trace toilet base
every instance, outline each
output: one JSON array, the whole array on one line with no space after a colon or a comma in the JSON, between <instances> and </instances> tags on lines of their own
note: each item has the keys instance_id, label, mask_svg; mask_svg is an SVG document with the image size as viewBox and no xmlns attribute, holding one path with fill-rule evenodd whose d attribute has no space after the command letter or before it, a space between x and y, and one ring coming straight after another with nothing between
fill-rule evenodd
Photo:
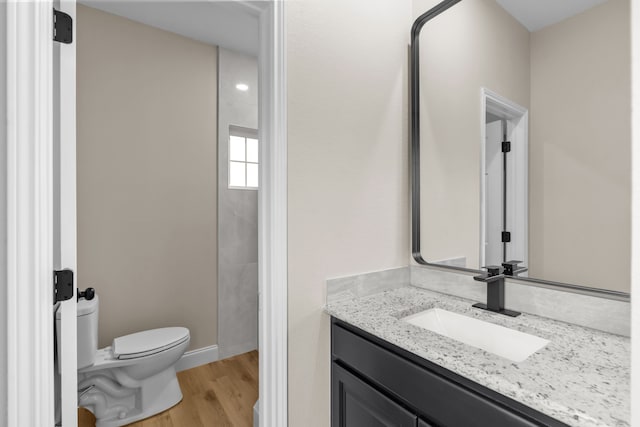
<instances>
[{"instance_id":1,"label":"toilet base","mask_svg":"<svg viewBox=\"0 0 640 427\"><path fill-rule=\"evenodd\" d=\"M83 380L83 382L95 382L95 387L83 395L79 401L79 406L84 407L93 413L96 417L96 427L119 427L153 416L174 406L182 400L182 393L176 375L174 365L150 378L139 381L136 388L129 384L126 389L114 389L112 385L123 374L116 371L113 379L109 379L103 375L99 371Z\"/></svg>"}]
</instances>

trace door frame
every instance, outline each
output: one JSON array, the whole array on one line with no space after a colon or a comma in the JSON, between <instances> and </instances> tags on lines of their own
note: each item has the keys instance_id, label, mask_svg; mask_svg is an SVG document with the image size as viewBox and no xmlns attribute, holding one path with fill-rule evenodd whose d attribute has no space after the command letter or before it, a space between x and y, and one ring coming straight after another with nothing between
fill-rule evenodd
<instances>
[{"instance_id":1,"label":"door frame","mask_svg":"<svg viewBox=\"0 0 640 427\"><path fill-rule=\"evenodd\" d=\"M480 159L480 255L479 259L481 267L486 265L485 261L486 253L485 249L486 233L486 149L486 117L487 111L506 120L508 132L510 135L512 151L514 151L515 157L513 161L514 166L511 170L517 170L521 172L514 177L515 184L508 187L509 200L515 200L513 207L514 213L508 218L516 218L516 222L510 224L511 231L524 237L514 242L518 247L518 252L524 254L522 261L524 265L528 265L528 134L528 110L512 101L484 87L481 88Z\"/></svg>"},{"instance_id":2,"label":"door frame","mask_svg":"<svg viewBox=\"0 0 640 427\"><path fill-rule=\"evenodd\" d=\"M260 189L258 193L258 298L259 396L259 427L279 427L288 425L288 244L287 223L288 219L287 178L287 91L286 68L285 0L271 0L260 2L240 2L248 8L256 10L259 16L260 36L259 71L259 139L266 142L260 152Z\"/></svg>"},{"instance_id":3,"label":"door frame","mask_svg":"<svg viewBox=\"0 0 640 427\"><path fill-rule=\"evenodd\" d=\"M43 0L36 2L6 2L6 51L7 128L3 135L7 142L6 162L7 170L7 211L6 226L7 242L6 355L6 385L7 406L6 417L0 410L0 424L40 427L54 424L53 312L52 281L53 259L53 83L52 0ZM254 2L237 1L237 5L256 15L259 21L261 38L259 61L260 77L260 137L265 147L261 154L261 189L259 197L259 364L260 425L267 427L286 426L288 409L287 380L287 183L286 61L284 0Z\"/></svg>"},{"instance_id":4,"label":"door frame","mask_svg":"<svg viewBox=\"0 0 640 427\"><path fill-rule=\"evenodd\" d=\"M7 408L5 425L18 426L45 426L54 424L53 311L53 292L52 288L53 260L53 79L52 1L38 2L6 2L6 53L7 127L4 135L6 139L6 194L7 294L5 306L7 327L6 334L6 386Z\"/></svg>"}]
</instances>

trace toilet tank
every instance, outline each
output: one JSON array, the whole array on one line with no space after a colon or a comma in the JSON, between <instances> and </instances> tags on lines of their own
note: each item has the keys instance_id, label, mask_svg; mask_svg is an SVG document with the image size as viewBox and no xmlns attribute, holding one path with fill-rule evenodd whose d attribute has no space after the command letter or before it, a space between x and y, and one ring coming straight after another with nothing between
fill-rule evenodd
<instances>
[{"instance_id":1,"label":"toilet tank","mask_svg":"<svg viewBox=\"0 0 640 427\"><path fill-rule=\"evenodd\" d=\"M98 297L97 295L91 300L87 300L83 298L79 299L77 303L77 359L78 369L93 365L98 347L98 316L99 312L98 307ZM56 314L56 334L57 342L60 343L60 314L58 310ZM60 347L58 344L57 348L58 358L60 358Z\"/></svg>"}]
</instances>

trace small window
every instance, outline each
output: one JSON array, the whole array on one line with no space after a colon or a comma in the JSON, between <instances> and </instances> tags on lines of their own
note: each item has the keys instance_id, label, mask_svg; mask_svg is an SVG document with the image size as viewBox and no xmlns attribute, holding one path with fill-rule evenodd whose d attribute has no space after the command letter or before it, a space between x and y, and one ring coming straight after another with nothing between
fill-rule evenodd
<instances>
[{"instance_id":1,"label":"small window","mask_svg":"<svg viewBox=\"0 0 640 427\"><path fill-rule=\"evenodd\" d=\"M259 186L259 143L256 130L241 128L232 126L229 130L229 183L228 187L231 189L257 189Z\"/></svg>"}]
</instances>

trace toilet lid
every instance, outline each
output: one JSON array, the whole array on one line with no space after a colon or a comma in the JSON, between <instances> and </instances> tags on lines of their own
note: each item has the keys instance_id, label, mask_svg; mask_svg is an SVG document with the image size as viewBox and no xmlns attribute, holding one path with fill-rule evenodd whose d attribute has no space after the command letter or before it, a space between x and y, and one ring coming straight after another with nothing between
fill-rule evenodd
<instances>
[{"instance_id":1,"label":"toilet lid","mask_svg":"<svg viewBox=\"0 0 640 427\"><path fill-rule=\"evenodd\" d=\"M113 340L112 349L114 356L118 359L129 359L142 357L154 354L176 346L184 342L189 339L189 329L182 327L170 327L144 331L117 338Z\"/></svg>"}]
</instances>

